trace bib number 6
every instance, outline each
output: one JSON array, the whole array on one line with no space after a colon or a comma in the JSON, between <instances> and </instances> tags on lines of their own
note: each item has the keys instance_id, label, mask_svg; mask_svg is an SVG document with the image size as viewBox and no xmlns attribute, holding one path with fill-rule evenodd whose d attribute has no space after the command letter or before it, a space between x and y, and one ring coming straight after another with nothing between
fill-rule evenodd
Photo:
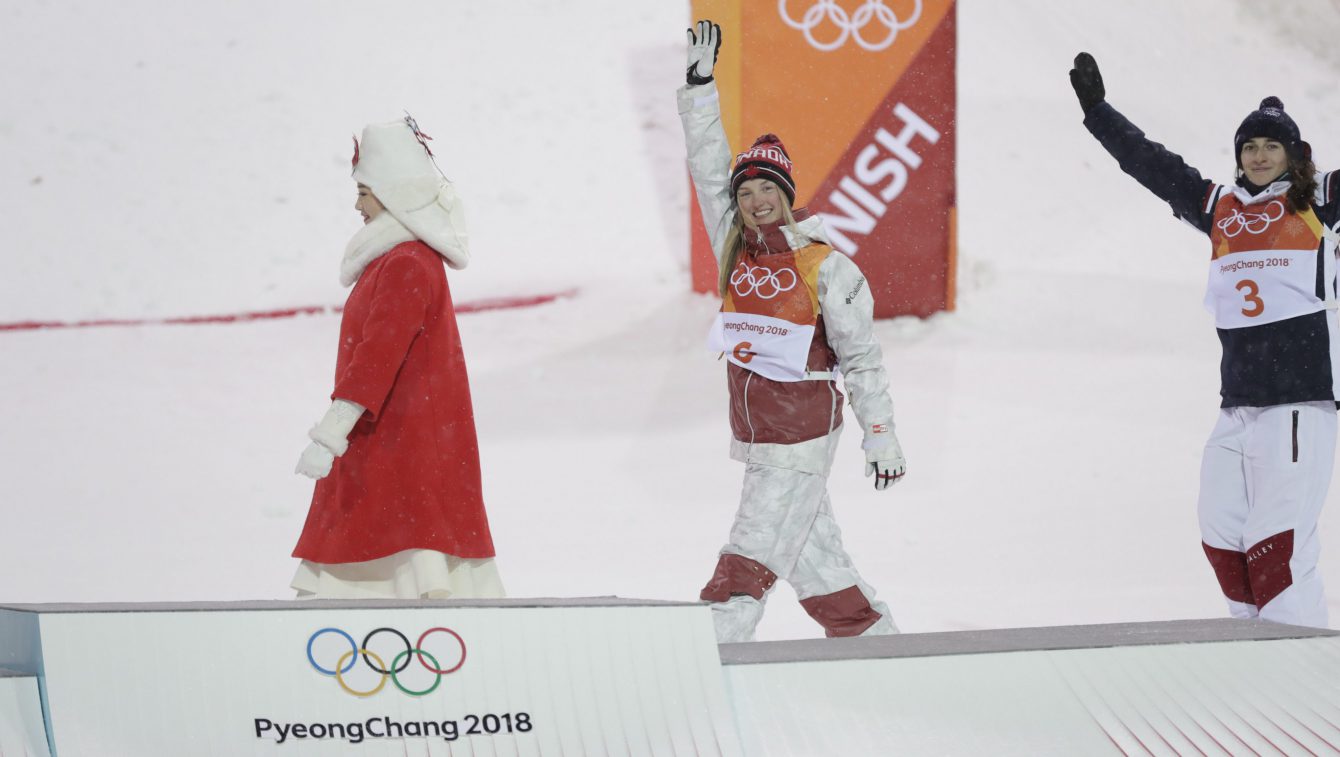
<instances>
[{"instance_id":1,"label":"bib number 6","mask_svg":"<svg viewBox=\"0 0 1340 757\"><path fill-rule=\"evenodd\" d=\"M1241 313L1247 317L1255 317L1261 315L1264 311L1264 303L1259 294L1259 287L1256 282L1250 279L1243 279L1236 284L1235 288L1242 293L1247 306L1242 308Z\"/></svg>"}]
</instances>

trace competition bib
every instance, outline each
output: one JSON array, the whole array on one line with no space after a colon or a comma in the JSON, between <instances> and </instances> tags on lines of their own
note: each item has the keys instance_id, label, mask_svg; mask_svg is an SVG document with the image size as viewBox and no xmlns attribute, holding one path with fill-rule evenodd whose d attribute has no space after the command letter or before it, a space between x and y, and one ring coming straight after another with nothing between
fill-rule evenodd
<instances>
[{"instance_id":1,"label":"competition bib","mask_svg":"<svg viewBox=\"0 0 1340 757\"><path fill-rule=\"evenodd\" d=\"M789 382L805 380L809 353L819 314L817 283L819 266L832 250L824 245L812 245L797 251L756 257L743 255L732 273L721 311L715 319L708 336L709 350L724 353L731 362L772 380Z\"/></svg>"},{"instance_id":2,"label":"competition bib","mask_svg":"<svg viewBox=\"0 0 1340 757\"><path fill-rule=\"evenodd\" d=\"M1323 234L1322 225L1310 207L1299 213L1288 213L1282 196L1266 199L1252 205L1244 205L1238 196L1229 193L1216 206L1211 236L1214 252L1208 276L1205 306L1214 315L1217 328L1231 329L1271 323L1324 310L1327 304L1318 294L1318 250Z\"/></svg>"}]
</instances>

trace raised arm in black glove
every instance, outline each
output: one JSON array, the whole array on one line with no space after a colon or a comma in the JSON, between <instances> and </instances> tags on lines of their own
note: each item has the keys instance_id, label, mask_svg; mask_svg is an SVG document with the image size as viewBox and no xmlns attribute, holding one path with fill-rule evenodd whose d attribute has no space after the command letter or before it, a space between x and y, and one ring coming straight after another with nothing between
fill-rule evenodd
<instances>
[{"instance_id":1,"label":"raised arm in black glove","mask_svg":"<svg viewBox=\"0 0 1340 757\"><path fill-rule=\"evenodd\" d=\"M1081 52L1074 58L1074 66L1069 73L1071 82L1083 111L1087 115L1092 108L1105 100L1105 91L1100 71L1094 57L1086 52Z\"/></svg>"},{"instance_id":2,"label":"raised arm in black glove","mask_svg":"<svg viewBox=\"0 0 1340 757\"><path fill-rule=\"evenodd\" d=\"M713 69L718 55L721 42L721 33L719 25L709 20L701 20L697 22L697 34L693 28L688 29L688 53L687 84L692 85L707 84L713 80Z\"/></svg>"}]
</instances>

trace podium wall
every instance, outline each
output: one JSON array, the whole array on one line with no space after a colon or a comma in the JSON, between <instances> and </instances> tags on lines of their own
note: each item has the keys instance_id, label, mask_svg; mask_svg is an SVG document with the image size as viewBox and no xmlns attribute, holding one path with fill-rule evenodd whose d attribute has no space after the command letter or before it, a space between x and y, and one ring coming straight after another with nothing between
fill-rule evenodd
<instances>
[{"instance_id":1,"label":"podium wall","mask_svg":"<svg viewBox=\"0 0 1340 757\"><path fill-rule=\"evenodd\" d=\"M0 608L0 665L40 676L45 724L54 755L204 755L741 754L725 694L708 608L703 604L591 599L587 600L495 600L486 602L308 601L143 605L21 606ZM30 695L24 709L8 718L31 730L33 709Z\"/></svg>"},{"instance_id":2,"label":"podium wall","mask_svg":"<svg viewBox=\"0 0 1340 757\"><path fill-rule=\"evenodd\" d=\"M747 755L903 754L1040 756L1109 755L1340 754L1340 633L1255 621L1218 619L1207 620L921 634L878 638L722 645L723 672Z\"/></svg>"},{"instance_id":3,"label":"podium wall","mask_svg":"<svg viewBox=\"0 0 1340 757\"><path fill-rule=\"evenodd\" d=\"M34 757L44 757L49 754L41 707L40 692L36 675L17 672L0 668L0 757L11 755L22 755Z\"/></svg>"},{"instance_id":4,"label":"podium wall","mask_svg":"<svg viewBox=\"0 0 1340 757\"><path fill-rule=\"evenodd\" d=\"M1331 754L1340 752L1340 633L1232 619L899 635L882 637L716 645L707 604L596 598L474 601L311 601L166 604L0 606L0 755L134 755L813 755L846 754L1044 755L1163 754Z\"/></svg>"}]
</instances>

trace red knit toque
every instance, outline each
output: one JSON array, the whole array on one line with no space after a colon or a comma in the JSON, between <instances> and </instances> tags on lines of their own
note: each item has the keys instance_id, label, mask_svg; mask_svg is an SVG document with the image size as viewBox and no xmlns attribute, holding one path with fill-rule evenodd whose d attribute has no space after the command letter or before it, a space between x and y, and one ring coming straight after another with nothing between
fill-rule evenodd
<instances>
[{"instance_id":1,"label":"red knit toque","mask_svg":"<svg viewBox=\"0 0 1340 757\"><path fill-rule=\"evenodd\" d=\"M796 187L791 175L793 165L785 148L781 141L776 135L769 133L758 137L750 148L736 156L736 163L731 175L731 183L732 197L737 192L740 184L747 180L761 178L773 181L784 191L791 203L795 202Z\"/></svg>"}]
</instances>

